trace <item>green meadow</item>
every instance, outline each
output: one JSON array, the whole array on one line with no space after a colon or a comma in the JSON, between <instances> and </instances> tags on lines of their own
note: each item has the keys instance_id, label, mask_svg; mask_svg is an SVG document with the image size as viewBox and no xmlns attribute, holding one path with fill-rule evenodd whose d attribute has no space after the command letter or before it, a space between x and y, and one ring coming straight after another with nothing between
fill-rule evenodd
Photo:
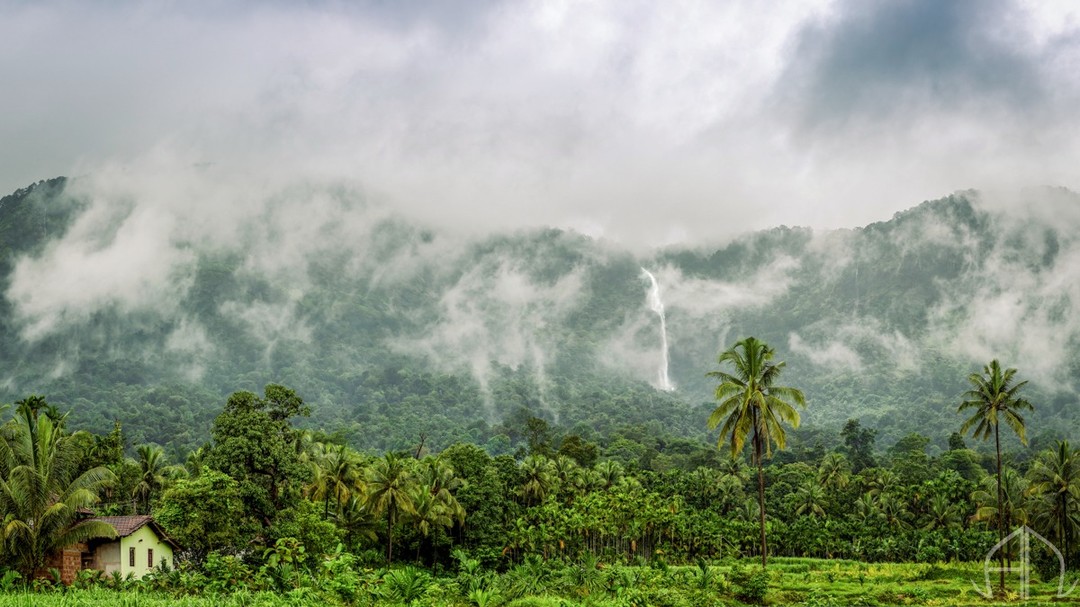
<instances>
[{"instance_id":1,"label":"green meadow","mask_svg":"<svg viewBox=\"0 0 1080 607\"><path fill-rule=\"evenodd\" d=\"M132 582L130 587L114 589L91 583L72 588L49 587L0 594L0 607L65 607L111 605L126 607L215 606L231 607L333 605L439 607L694 607L710 605L853 606L921 605L930 606L1080 604L1080 594L1057 598L1057 579L1041 579L1037 570L1032 570L1027 601L1020 596L1020 578L1015 574L1007 578L1006 595L989 601L980 595L973 584L984 584L983 563L877 564L835 559L774 558L765 573L750 560L683 566L609 566L595 561L573 564L544 563L542 569L522 565L502 573L461 571L441 577L413 567L390 570L363 570L335 579L304 578L299 587L285 592L252 591L246 588L208 592L179 585L166 589L161 581Z\"/></svg>"}]
</instances>

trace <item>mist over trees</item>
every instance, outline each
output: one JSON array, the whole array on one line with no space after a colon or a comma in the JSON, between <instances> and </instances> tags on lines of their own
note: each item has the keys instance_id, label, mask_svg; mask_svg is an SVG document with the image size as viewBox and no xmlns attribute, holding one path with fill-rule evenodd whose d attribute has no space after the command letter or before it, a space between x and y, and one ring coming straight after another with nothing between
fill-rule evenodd
<instances>
[{"instance_id":1,"label":"mist over trees","mask_svg":"<svg viewBox=\"0 0 1080 607\"><path fill-rule=\"evenodd\" d=\"M874 430L879 445L888 446L914 430L926 434L933 454L948 449L949 403L967 388L963 379L999 351L1021 361L1037 352L1047 363L1029 372L1034 431L1030 438L1038 450L1075 428L1077 319L1069 306L1076 284L1061 280L1076 270L1076 239L1067 214L1056 224L1039 212L1020 219L971 191L932 201L865 228L819 232L783 227L742 237L717 247L669 248L644 254L566 231L543 230L465 237L409 222L347 190L297 189L280 196L309 211L315 226L291 235L293 212L268 200L266 213L242 215L254 223L223 236L187 232L148 244L132 237L138 207L74 180L56 179L18 191L0 202L0 274L6 287L0 300L0 356L5 368L0 390L11 401L31 392L43 393L80 427L107 433L118 420L134 443L157 443L174 459L206 442L220 400L238 389L258 393L268 382L289 385L318 405L302 427L335 427L351 445L382 450L409 449L423 433L433 449L464 439L505 454L518 442L513 421L526 414L559 429L607 435L629 424L652 426L694 441L709 441L698 419L713 397L705 366L733 335L753 334L787 352L789 381L816 403L802 421L807 432L833 436L851 418ZM640 269L646 264L655 275L665 304L674 393L655 390L660 334ZM80 278L95 259L142 259L128 271L96 279ZM1076 196L1057 190L1030 191L1031 199L1070 209Z\"/></svg>"}]
</instances>

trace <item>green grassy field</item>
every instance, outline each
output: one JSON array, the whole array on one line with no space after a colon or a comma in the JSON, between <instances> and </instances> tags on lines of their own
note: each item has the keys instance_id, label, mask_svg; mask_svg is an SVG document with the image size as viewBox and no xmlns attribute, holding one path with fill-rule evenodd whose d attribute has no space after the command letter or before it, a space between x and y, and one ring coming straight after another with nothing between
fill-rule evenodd
<instances>
[{"instance_id":1,"label":"green grassy field","mask_svg":"<svg viewBox=\"0 0 1080 607\"><path fill-rule=\"evenodd\" d=\"M288 593L238 591L232 594L177 596L169 593L99 588L0 593L0 607L74 607L79 606L160 607L257 607L337 605L445 607L685 607L754 604L753 581L767 582L763 600L766 605L792 605L809 607L846 606L922 605L930 606L1080 604L1080 590L1063 598L1056 598L1057 580L1039 580L1035 573L1029 587L1029 600L1021 600L1018 575L1007 578L1007 596L990 601L979 595L973 583L985 584L982 563L920 564L870 564L851 561L796 558L773 558L765 576L749 561L704 567L642 567L554 568L551 575L532 580L533 585L522 587L512 571L498 576L491 574L474 580L465 577L421 578L410 592L401 594L388 574L347 597L304 586ZM1069 576L1066 591L1077 576Z\"/></svg>"}]
</instances>

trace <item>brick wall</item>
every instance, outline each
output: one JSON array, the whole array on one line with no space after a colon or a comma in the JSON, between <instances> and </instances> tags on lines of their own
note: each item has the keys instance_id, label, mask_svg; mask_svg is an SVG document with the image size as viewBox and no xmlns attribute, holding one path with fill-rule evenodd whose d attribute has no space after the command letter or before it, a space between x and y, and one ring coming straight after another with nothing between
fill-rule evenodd
<instances>
[{"instance_id":1,"label":"brick wall","mask_svg":"<svg viewBox=\"0 0 1080 607\"><path fill-rule=\"evenodd\" d=\"M48 557L44 567L35 573L36 578L52 579L48 569L54 568L60 571L62 582L66 585L72 584L82 564L82 553L89 550L86 544L75 544L53 554Z\"/></svg>"}]
</instances>

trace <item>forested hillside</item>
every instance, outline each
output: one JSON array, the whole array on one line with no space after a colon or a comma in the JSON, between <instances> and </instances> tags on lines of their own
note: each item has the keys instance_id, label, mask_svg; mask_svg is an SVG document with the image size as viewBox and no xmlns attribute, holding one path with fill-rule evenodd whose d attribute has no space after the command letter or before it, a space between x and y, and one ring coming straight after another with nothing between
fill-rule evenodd
<instances>
[{"instance_id":1,"label":"forested hillside","mask_svg":"<svg viewBox=\"0 0 1080 607\"><path fill-rule=\"evenodd\" d=\"M70 415L71 425L105 433L119 420L133 445L155 441L179 455L203 443L226 394L276 382L292 386L313 408L308 425L339 433L355 447L382 450L414 447L422 438L435 450L460 440L485 445L491 454L508 453L524 443L523 424L531 415L588 439L641 429L647 435L705 441L712 386L705 373L715 367L717 353L742 336L754 334L774 346L787 365L786 382L804 389L809 403L797 440L808 444L823 432L834 438L849 417L878 430L881 447L914 430L931 439L931 449L945 449L966 377L995 356L1030 380L1034 447L1077 434L1080 323L1075 311L1080 254L1075 235L1077 196L1065 191L1033 190L1024 211L999 212L973 191L931 201L864 228L823 232L784 227L747 235L722 245L673 247L647 252L561 230L544 229L479 236L446 233L407 220L345 188L289 190L266 202L254 220L216 239L193 236L131 247L131 227L157 220L150 205L102 195L63 178L39 183L0 199L0 398L9 403L36 392ZM656 389L661 361L659 318L649 305L643 267L656 275L666 313L673 392ZM310 209L302 226L287 208Z\"/></svg>"}]
</instances>

